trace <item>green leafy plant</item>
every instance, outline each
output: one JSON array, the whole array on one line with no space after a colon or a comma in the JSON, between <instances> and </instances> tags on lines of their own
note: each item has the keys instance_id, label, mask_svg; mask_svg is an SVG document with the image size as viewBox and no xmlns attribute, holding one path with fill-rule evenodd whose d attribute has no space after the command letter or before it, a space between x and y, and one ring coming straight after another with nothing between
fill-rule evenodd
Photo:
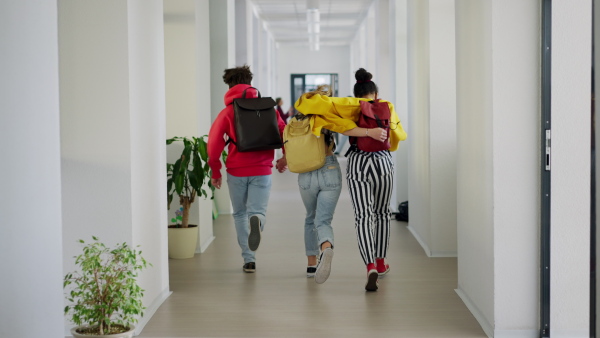
<instances>
[{"instance_id":1,"label":"green leafy plant","mask_svg":"<svg viewBox=\"0 0 600 338\"><path fill-rule=\"evenodd\" d=\"M191 205L195 200L196 196L201 196L208 197L206 186L211 192L211 199L214 198L214 188L211 183L211 170L207 163L208 159L206 135L199 137L174 137L166 140L167 145L177 142L182 142L184 146L180 157L174 164L167 163L167 182L168 204L169 210L175 194L179 195L179 202L183 209L179 209L182 213L170 221L177 222L176 227L188 228L189 222L189 214ZM223 160L224 162L227 154L223 151Z\"/></svg>"},{"instance_id":2,"label":"green leafy plant","mask_svg":"<svg viewBox=\"0 0 600 338\"><path fill-rule=\"evenodd\" d=\"M136 282L138 272L150 265L142 256L142 252L131 248L126 243L118 244L113 248L109 248L99 241L97 237L92 236L93 242L87 244L83 248L83 253L75 257L75 262L79 267L80 271L67 274L64 278L63 288L71 290L67 293L67 300L72 304L66 306L64 310L66 316L70 313L72 322L79 326L87 325L85 334L98 335L113 334L128 331L130 326L137 322L137 316L142 316L145 308L142 304L142 299L144 292ZM80 243L85 244L81 239Z\"/></svg>"}]
</instances>

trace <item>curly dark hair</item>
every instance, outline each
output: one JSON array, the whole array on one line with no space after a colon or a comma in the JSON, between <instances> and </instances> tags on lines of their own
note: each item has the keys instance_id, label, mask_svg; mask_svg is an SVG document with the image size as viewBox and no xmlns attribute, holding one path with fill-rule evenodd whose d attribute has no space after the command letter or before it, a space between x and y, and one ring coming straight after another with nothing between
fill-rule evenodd
<instances>
[{"instance_id":1,"label":"curly dark hair","mask_svg":"<svg viewBox=\"0 0 600 338\"><path fill-rule=\"evenodd\" d=\"M253 77L253 75L248 65L243 66L224 70L223 80L230 88L236 85L241 84L245 84L250 85Z\"/></svg>"},{"instance_id":2,"label":"curly dark hair","mask_svg":"<svg viewBox=\"0 0 600 338\"><path fill-rule=\"evenodd\" d=\"M370 94L374 94L378 93L378 88L376 84L372 80L372 74L368 72L363 68L359 68L355 74L355 78L357 81L354 86L353 92L355 97L359 98L364 97Z\"/></svg>"}]
</instances>

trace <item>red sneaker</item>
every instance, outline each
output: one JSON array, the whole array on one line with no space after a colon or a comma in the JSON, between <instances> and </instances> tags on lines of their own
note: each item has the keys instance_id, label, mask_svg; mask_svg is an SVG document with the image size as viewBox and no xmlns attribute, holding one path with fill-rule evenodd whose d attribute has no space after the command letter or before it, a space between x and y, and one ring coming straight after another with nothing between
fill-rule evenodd
<instances>
[{"instance_id":1,"label":"red sneaker","mask_svg":"<svg viewBox=\"0 0 600 338\"><path fill-rule=\"evenodd\" d=\"M386 264L383 258L378 258L377 257L376 262L377 271L380 277L382 277L386 275L390 270L390 268L389 264Z\"/></svg>"}]
</instances>

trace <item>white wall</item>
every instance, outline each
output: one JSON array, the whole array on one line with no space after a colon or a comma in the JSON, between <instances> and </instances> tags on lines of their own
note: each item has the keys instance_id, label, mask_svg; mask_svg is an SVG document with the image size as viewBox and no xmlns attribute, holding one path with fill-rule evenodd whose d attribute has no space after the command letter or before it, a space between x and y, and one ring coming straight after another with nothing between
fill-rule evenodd
<instances>
[{"instance_id":1,"label":"white wall","mask_svg":"<svg viewBox=\"0 0 600 338\"><path fill-rule=\"evenodd\" d=\"M539 280L539 217L540 163L539 159L540 89L540 3L534 0L488 1L483 2L460 0L456 3L457 64L458 206L458 292L488 335L496 337L538 337Z\"/></svg>"},{"instance_id":2,"label":"white wall","mask_svg":"<svg viewBox=\"0 0 600 338\"><path fill-rule=\"evenodd\" d=\"M493 171L494 181L493 185L495 296L495 337L512 336L517 333L524 337L536 337L538 328L539 274L540 175L540 83L541 73L540 48L541 6L538 0L511 0L493 3L492 13L493 87Z\"/></svg>"},{"instance_id":3,"label":"white wall","mask_svg":"<svg viewBox=\"0 0 600 338\"><path fill-rule=\"evenodd\" d=\"M90 241L92 235L98 236L100 240L110 246L118 242L127 242L133 245L140 244L153 266L141 273L138 281L146 290L144 300L148 316L141 320L138 332L168 294L168 275L164 206L166 202L164 157L165 153L164 82L162 38L162 2L157 0L121 2L60 0L59 5L59 30L60 87L64 264L66 272L76 269L72 258L82 250L78 238ZM73 325L65 322L65 331Z\"/></svg>"},{"instance_id":4,"label":"white wall","mask_svg":"<svg viewBox=\"0 0 600 338\"><path fill-rule=\"evenodd\" d=\"M277 50L277 69L279 81L272 96L282 97L284 101L291 105L291 91L290 84L291 74L296 73L339 73L339 96L345 96L352 95L352 89L349 85L351 77L354 80L354 74L349 71L350 67L350 50L349 46L321 46L319 51L309 51L306 46L297 46L281 44Z\"/></svg>"},{"instance_id":5,"label":"white wall","mask_svg":"<svg viewBox=\"0 0 600 338\"><path fill-rule=\"evenodd\" d=\"M413 234L417 238L428 255L431 255L431 210L430 153L429 77L429 3L425 1L409 0L408 5L408 108L409 119L407 128L410 140L409 145L408 171L409 219L409 228Z\"/></svg>"},{"instance_id":6,"label":"white wall","mask_svg":"<svg viewBox=\"0 0 600 338\"><path fill-rule=\"evenodd\" d=\"M591 1L580 1L554 0L552 4L552 144L551 175L551 304L551 337L585 337L589 336L590 214L590 146L591 40Z\"/></svg>"},{"instance_id":7,"label":"white wall","mask_svg":"<svg viewBox=\"0 0 600 338\"><path fill-rule=\"evenodd\" d=\"M59 5L59 38L61 131L63 208L63 230L65 270L72 271L74 267L72 257L80 252L79 239L90 240L93 234L109 245L132 240L131 169L131 124L129 108L129 76L127 3L98 1L81 2L72 0L60 0Z\"/></svg>"},{"instance_id":8,"label":"white wall","mask_svg":"<svg viewBox=\"0 0 600 338\"><path fill-rule=\"evenodd\" d=\"M235 18L234 4L234 0L208 0L209 4L209 9L207 12L210 18L206 18L209 23L210 41L210 76L205 79L210 79L212 91L211 92L211 113L213 121L224 106L223 99L223 95L228 89L227 85L223 82L222 76L225 69L242 65L235 65L235 26L234 22Z\"/></svg>"},{"instance_id":9,"label":"white wall","mask_svg":"<svg viewBox=\"0 0 600 338\"><path fill-rule=\"evenodd\" d=\"M165 44L166 98L167 125L166 138L177 136L198 137L209 134L211 119L211 99L210 64L209 2L199 0L183 0L181 1L167 1L164 8L165 14L164 38ZM199 237L197 249L198 253L203 252L214 239L212 220L212 200L201 197L197 197L190 211L190 224L195 224L199 226ZM167 163L174 163L181 154L184 145L180 142L167 146ZM170 219L175 217L175 211L180 208L179 200L176 195L166 216L165 224L170 223Z\"/></svg>"},{"instance_id":10,"label":"white wall","mask_svg":"<svg viewBox=\"0 0 600 338\"><path fill-rule=\"evenodd\" d=\"M492 1L478 1L456 0L457 113L457 214L458 236L458 293L474 314L488 335L493 336L494 312L494 278L495 274L493 225L493 178L492 137L493 133L492 118L493 111L492 92L492 33L491 29L492 9Z\"/></svg>"},{"instance_id":11,"label":"white wall","mask_svg":"<svg viewBox=\"0 0 600 338\"><path fill-rule=\"evenodd\" d=\"M236 25L234 22L236 16L234 0L208 0L209 6L201 12L197 12L198 19L208 23L210 58L209 60L202 60L204 65L208 65L209 69L199 81L204 81L208 80L210 84L210 96L211 118L210 122L212 122L224 107L224 94L228 91L228 87L223 81L224 70L232 67L241 66L236 64L236 50L235 46L236 36L235 29L243 29L241 25ZM231 214L232 212L226 177L225 167L223 163L222 171L223 183L221 189L215 190L215 201L219 214ZM205 0L197 0L197 8L206 7ZM248 63L253 73L256 73L256 69L252 63ZM254 41L246 42L246 46L250 45L254 45ZM199 20L198 27L202 24ZM200 31L197 34L202 35Z\"/></svg>"},{"instance_id":12,"label":"white wall","mask_svg":"<svg viewBox=\"0 0 600 338\"><path fill-rule=\"evenodd\" d=\"M5 1L0 3L0 39L2 43L0 59L0 155L3 160L0 169L0 211L2 222L0 229L0 285L0 337L45 338L63 336L62 243L60 149L57 24L57 12L56 3L45 1L24 2L16 1Z\"/></svg>"},{"instance_id":13,"label":"white wall","mask_svg":"<svg viewBox=\"0 0 600 338\"><path fill-rule=\"evenodd\" d=\"M457 245L456 240L457 233L456 218L456 80L454 0L438 0L430 2L429 7L429 81L430 123L429 127L430 185L431 231L429 247L433 256L456 256Z\"/></svg>"},{"instance_id":14,"label":"white wall","mask_svg":"<svg viewBox=\"0 0 600 338\"><path fill-rule=\"evenodd\" d=\"M408 130L408 62L408 33L407 0L393 0L390 7L391 27L394 33L390 35L390 45L393 46L392 51L392 62L391 67L394 73L394 81L392 81L392 85L394 92L394 103L395 109L408 135L407 140L402 142L399 148L396 152L396 198L398 202L408 201L408 173L409 169L408 160L408 151L412 136L410 130ZM397 205L392 205L392 209L396 211Z\"/></svg>"},{"instance_id":15,"label":"white wall","mask_svg":"<svg viewBox=\"0 0 600 338\"><path fill-rule=\"evenodd\" d=\"M145 270L140 273L140 285L145 291L143 302L147 308L143 320L138 323L135 331L139 333L170 292L169 288L168 253L168 242L167 231L164 220L167 216L166 204L166 169L164 164L166 160L166 148L164 136L166 132L165 103L165 78L164 47L163 0L129 0L128 6L129 74L129 88L131 131L131 173L132 241L133 245L140 245L143 250L145 259L153 264L154 268Z\"/></svg>"},{"instance_id":16,"label":"white wall","mask_svg":"<svg viewBox=\"0 0 600 338\"><path fill-rule=\"evenodd\" d=\"M201 104L196 104L197 127L198 135L208 135L212 119L210 109L211 105L207 102L209 95L212 91L212 86L210 82L206 81L206 77L210 72L211 67L210 58L210 43L209 20L210 15L208 2L205 0L196 0L195 10L196 20L196 96ZM214 238L212 223L212 214L213 200L200 198L198 199L199 209L199 222L200 226L199 233L200 238L198 252L204 252Z\"/></svg>"},{"instance_id":17,"label":"white wall","mask_svg":"<svg viewBox=\"0 0 600 338\"><path fill-rule=\"evenodd\" d=\"M454 0L429 1L408 1L409 69L409 126L410 144L409 151L409 228L428 255L441 257L456 256L456 95L454 11Z\"/></svg>"}]
</instances>

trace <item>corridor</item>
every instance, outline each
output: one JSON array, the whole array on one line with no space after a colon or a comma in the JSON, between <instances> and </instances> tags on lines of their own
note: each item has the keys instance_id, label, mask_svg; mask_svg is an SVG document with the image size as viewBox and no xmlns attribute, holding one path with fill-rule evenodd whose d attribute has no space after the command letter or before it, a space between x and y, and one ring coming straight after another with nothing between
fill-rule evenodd
<instances>
[{"instance_id":1,"label":"corridor","mask_svg":"<svg viewBox=\"0 0 600 338\"><path fill-rule=\"evenodd\" d=\"M305 278L306 260L304 255L303 232L304 209L297 189L296 174L275 172L265 230L257 254L257 274L242 273L242 262L231 215L221 215L214 223L215 240L205 252L187 260L169 260L171 295L162 305L147 324L139 337L361 337L461 337L486 337L481 327L454 291L457 285L457 258L428 258L403 222L392 221L389 262L392 270L380 283L378 292L365 293L366 272L359 254L354 232L352 208L345 182L333 222L335 234L335 252L331 276L324 284L318 285L313 280ZM345 173L346 158L338 157Z\"/></svg>"}]
</instances>

